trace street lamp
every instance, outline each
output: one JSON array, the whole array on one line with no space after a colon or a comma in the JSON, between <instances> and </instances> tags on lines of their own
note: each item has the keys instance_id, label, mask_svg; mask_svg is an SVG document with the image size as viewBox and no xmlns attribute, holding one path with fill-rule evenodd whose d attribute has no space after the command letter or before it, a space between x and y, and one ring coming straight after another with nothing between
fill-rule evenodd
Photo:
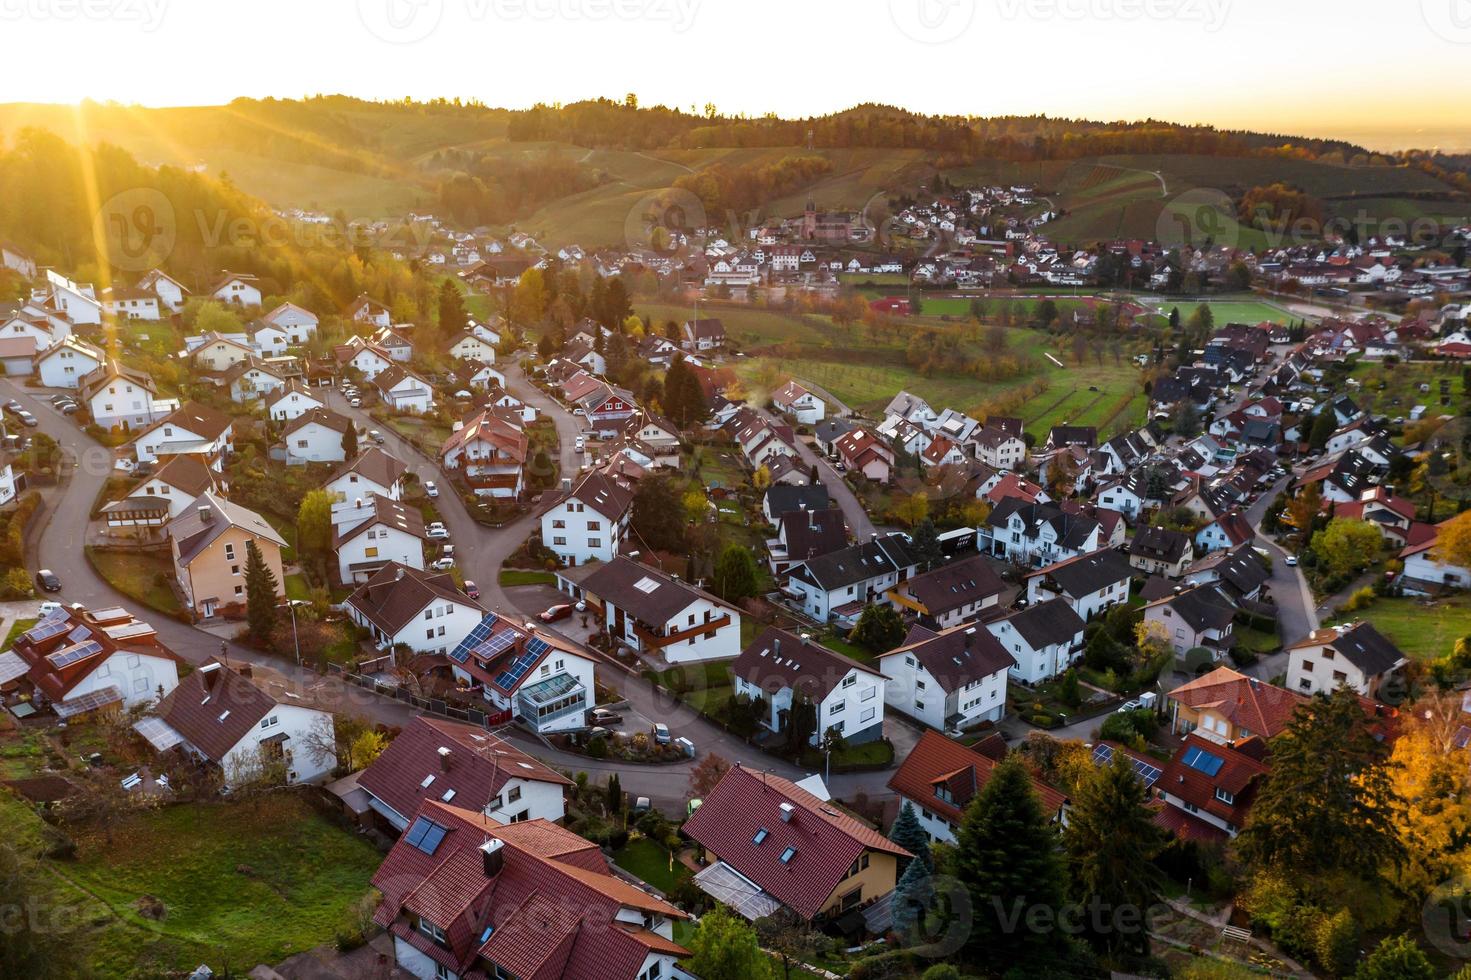
<instances>
[{"instance_id":1,"label":"street lamp","mask_svg":"<svg viewBox=\"0 0 1471 980\"><path fill-rule=\"evenodd\" d=\"M300 653L299 640L295 615L295 608L300 605L305 605L310 604L305 600L298 600L288 599L280 605L284 605L290 612L292 625L296 664L299 669L301 666L301 658Z\"/></svg>"}]
</instances>

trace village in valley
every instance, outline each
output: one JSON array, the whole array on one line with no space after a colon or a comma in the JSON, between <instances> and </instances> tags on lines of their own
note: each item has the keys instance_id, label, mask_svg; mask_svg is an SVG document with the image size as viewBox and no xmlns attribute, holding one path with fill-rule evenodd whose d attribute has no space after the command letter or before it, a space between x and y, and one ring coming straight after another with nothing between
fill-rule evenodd
<instances>
[{"instance_id":1,"label":"village in valley","mask_svg":"<svg viewBox=\"0 0 1471 980\"><path fill-rule=\"evenodd\" d=\"M148 242L122 260L0 212L0 845L0 881L49 915L0 939L5 976L575 978L1180 976L1465 977L1471 868L1471 219L1345 234L1328 220L1287 233L1240 211L1224 234L1081 235L1069 188L936 166L840 202L785 188L788 206L738 220L707 190L682 182L634 207L621 242L460 220L435 203L377 218L242 202L208 182L129 163L154 192L291 229L290 241ZM26 186L29 154L65 174L89 151L30 133L0 147L0 195ZM335 226L348 247L311 234Z\"/></svg>"}]
</instances>

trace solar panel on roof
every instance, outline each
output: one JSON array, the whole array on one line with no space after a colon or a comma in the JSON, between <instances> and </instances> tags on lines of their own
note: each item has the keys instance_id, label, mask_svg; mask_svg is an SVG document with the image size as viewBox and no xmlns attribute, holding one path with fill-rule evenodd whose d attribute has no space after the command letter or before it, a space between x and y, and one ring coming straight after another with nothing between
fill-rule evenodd
<instances>
[{"instance_id":1,"label":"solar panel on roof","mask_svg":"<svg viewBox=\"0 0 1471 980\"><path fill-rule=\"evenodd\" d=\"M449 655L455 661L462 664L468 661L470 652L488 637L498 619L498 615L492 612L485 615L480 622L476 624Z\"/></svg>"},{"instance_id":2,"label":"solar panel on roof","mask_svg":"<svg viewBox=\"0 0 1471 980\"><path fill-rule=\"evenodd\" d=\"M550 645L546 641L539 637L533 637L528 644L526 649L527 653L538 656L550 648Z\"/></svg>"},{"instance_id":3,"label":"solar panel on roof","mask_svg":"<svg viewBox=\"0 0 1471 980\"><path fill-rule=\"evenodd\" d=\"M433 855L442 841L447 832L446 828L424 817L419 817L411 827L405 837L406 842L429 855Z\"/></svg>"},{"instance_id":4,"label":"solar panel on roof","mask_svg":"<svg viewBox=\"0 0 1471 980\"><path fill-rule=\"evenodd\" d=\"M1133 771L1137 774L1147 788L1151 788L1163 774L1160 768L1137 758L1129 756ZM1101 766L1111 764L1114 752L1112 745L1098 744L1093 750L1092 759L1095 764Z\"/></svg>"},{"instance_id":5,"label":"solar panel on roof","mask_svg":"<svg viewBox=\"0 0 1471 980\"><path fill-rule=\"evenodd\" d=\"M1211 777L1215 776L1223 766L1224 760L1196 746L1192 746L1187 752L1183 760L1184 764Z\"/></svg>"},{"instance_id":6,"label":"solar panel on roof","mask_svg":"<svg viewBox=\"0 0 1471 980\"><path fill-rule=\"evenodd\" d=\"M496 678L496 684L504 689L510 689L529 671L539 657L540 653L532 653L529 647L523 652L504 670L499 673Z\"/></svg>"},{"instance_id":7,"label":"solar panel on roof","mask_svg":"<svg viewBox=\"0 0 1471 980\"><path fill-rule=\"evenodd\" d=\"M94 640L89 640L85 642L64 648L46 656L48 660L54 668L63 668L93 655L103 650L101 644Z\"/></svg>"},{"instance_id":8,"label":"solar panel on roof","mask_svg":"<svg viewBox=\"0 0 1471 980\"><path fill-rule=\"evenodd\" d=\"M23 634L23 638L33 644L45 641L67 631L69 622L63 614L56 613L41 622Z\"/></svg>"},{"instance_id":9,"label":"solar panel on roof","mask_svg":"<svg viewBox=\"0 0 1471 980\"><path fill-rule=\"evenodd\" d=\"M68 635L68 641L72 643L79 643L90 638L92 633L89 627L83 624L75 627Z\"/></svg>"},{"instance_id":10,"label":"solar panel on roof","mask_svg":"<svg viewBox=\"0 0 1471 980\"><path fill-rule=\"evenodd\" d=\"M122 692L114 685L103 688L91 691L76 698L56 703L52 707L59 718L67 719L123 700Z\"/></svg>"}]
</instances>

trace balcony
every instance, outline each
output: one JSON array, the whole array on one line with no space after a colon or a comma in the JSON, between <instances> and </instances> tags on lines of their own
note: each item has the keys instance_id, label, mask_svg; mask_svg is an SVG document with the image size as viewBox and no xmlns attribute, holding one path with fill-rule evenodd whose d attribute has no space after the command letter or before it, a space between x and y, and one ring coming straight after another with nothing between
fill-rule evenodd
<instances>
[{"instance_id":1,"label":"balcony","mask_svg":"<svg viewBox=\"0 0 1471 980\"><path fill-rule=\"evenodd\" d=\"M632 627L635 634L643 645L656 649L661 649L703 634L711 633L731 624L730 615L726 614L717 618L703 622L687 628L662 634L648 628L641 623L635 622Z\"/></svg>"}]
</instances>

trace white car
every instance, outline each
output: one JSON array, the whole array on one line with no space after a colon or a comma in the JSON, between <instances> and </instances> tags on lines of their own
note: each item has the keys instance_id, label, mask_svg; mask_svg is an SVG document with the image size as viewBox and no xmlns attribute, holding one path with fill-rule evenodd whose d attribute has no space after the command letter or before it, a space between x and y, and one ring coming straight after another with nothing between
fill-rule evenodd
<instances>
[{"instance_id":1,"label":"white car","mask_svg":"<svg viewBox=\"0 0 1471 980\"><path fill-rule=\"evenodd\" d=\"M434 481L425 481L423 487L426 495L430 498L436 498L440 495L438 489Z\"/></svg>"},{"instance_id":2,"label":"white car","mask_svg":"<svg viewBox=\"0 0 1471 980\"><path fill-rule=\"evenodd\" d=\"M118 459L115 463L115 469L124 473L132 473L136 465L133 460L125 459Z\"/></svg>"},{"instance_id":3,"label":"white car","mask_svg":"<svg viewBox=\"0 0 1471 980\"><path fill-rule=\"evenodd\" d=\"M1298 563L1298 558L1294 555L1288 555L1285 560L1286 565L1289 567L1297 567Z\"/></svg>"},{"instance_id":4,"label":"white car","mask_svg":"<svg viewBox=\"0 0 1471 980\"><path fill-rule=\"evenodd\" d=\"M64 607L62 603L55 601L43 601L38 605L37 614L37 618L43 618L53 612L62 610Z\"/></svg>"},{"instance_id":5,"label":"white car","mask_svg":"<svg viewBox=\"0 0 1471 980\"><path fill-rule=\"evenodd\" d=\"M455 566L454 558L442 557L428 564L430 569L438 572L442 572L450 570Z\"/></svg>"},{"instance_id":6,"label":"white car","mask_svg":"<svg viewBox=\"0 0 1471 980\"><path fill-rule=\"evenodd\" d=\"M356 409L361 408L362 403L359 398L354 397L349 400L349 407Z\"/></svg>"},{"instance_id":7,"label":"white car","mask_svg":"<svg viewBox=\"0 0 1471 980\"><path fill-rule=\"evenodd\" d=\"M585 441L582 436L578 436L575 441L574 447L574 451L578 453L584 452L585 448Z\"/></svg>"},{"instance_id":8,"label":"white car","mask_svg":"<svg viewBox=\"0 0 1471 980\"><path fill-rule=\"evenodd\" d=\"M426 528L425 533L426 538L433 540L448 540L450 536L448 529L441 525L432 525Z\"/></svg>"}]
</instances>

